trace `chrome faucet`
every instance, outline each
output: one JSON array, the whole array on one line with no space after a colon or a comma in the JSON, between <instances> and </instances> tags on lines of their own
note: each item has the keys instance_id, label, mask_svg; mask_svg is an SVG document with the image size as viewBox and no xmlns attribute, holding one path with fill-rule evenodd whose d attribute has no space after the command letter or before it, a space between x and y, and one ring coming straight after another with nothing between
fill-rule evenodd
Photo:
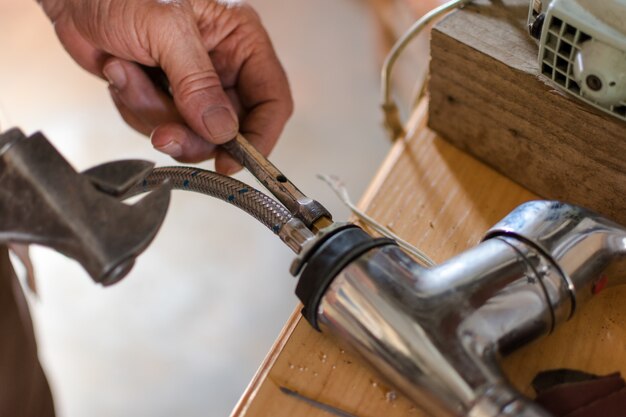
<instances>
[{"instance_id":1,"label":"chrome faucet","mask_svg":"<svg viewBox=\"0 0 626 417\"><path fill-rule=\"evenodd\" d=\"M303 314L315 328L348 342L377 370L395 386L433 415L484 417L511 416L539 417L550 415L512 388L497 363L499 358L540 337L551 333L556 326L571 318L582 305L608 284L615 285L626 279L626 229L585 209L557 202L535 201L521 205L490 230L479 245L431 269L422 268L389 239L374 239L355 226L338 227L326 233L301 256L292 272L301 274L296 292L304 304Z\"/></svg>"}]
</instances>

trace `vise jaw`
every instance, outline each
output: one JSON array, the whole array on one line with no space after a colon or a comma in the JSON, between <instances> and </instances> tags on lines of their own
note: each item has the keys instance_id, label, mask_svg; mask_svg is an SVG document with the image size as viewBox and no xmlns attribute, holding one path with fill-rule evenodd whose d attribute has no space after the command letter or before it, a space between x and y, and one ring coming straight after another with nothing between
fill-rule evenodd
<instances>
[{"instance_id":1,"label":"vise jaw","mask_svg":"<svg viewBox=\"0 0 626 417\"><path fill-rule=\"evenodd\" d=\"M76 172L43 135L38 133L28 137L15 128L0 135L0 243L38 244L49 247L79 262L95 281L103 285L110 285L122 279L131 269L137 256L145 250L158 231L166 214L170 197L170 186L165 183L132 206L120 201L126 191L140 182L154 168L152 163L139 160L118 161L101 165L82 173Z\"/></svg>"}]
</instances>

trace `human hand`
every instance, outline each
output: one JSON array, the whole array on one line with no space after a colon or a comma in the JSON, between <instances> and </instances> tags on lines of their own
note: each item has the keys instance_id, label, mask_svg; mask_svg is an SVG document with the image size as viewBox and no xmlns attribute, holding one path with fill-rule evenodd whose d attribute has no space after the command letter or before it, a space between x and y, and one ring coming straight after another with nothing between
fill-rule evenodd
<instances>
[{"instance_id":1,"label":"human hand","mask_svg":"<svg viewBox=\"0 0 626 417\"><path fill-rule=\"evenodd\" d=\"M238 166L218 145L232 139L240 130L261 153L267 156L275 144L293 109L292 99L286 76L258 16L250 6L233 1L203 0L39 0L54 25L59 39L74 60L86 70L109 81L109 89L114 102L125 121L136 130L151 137L153 147L183 162L196 162L215 157L217 171L228 174L237 170ZM161 67L168 76L174 100L156 88L137 63Z\"/></svg>"}]
</instances>

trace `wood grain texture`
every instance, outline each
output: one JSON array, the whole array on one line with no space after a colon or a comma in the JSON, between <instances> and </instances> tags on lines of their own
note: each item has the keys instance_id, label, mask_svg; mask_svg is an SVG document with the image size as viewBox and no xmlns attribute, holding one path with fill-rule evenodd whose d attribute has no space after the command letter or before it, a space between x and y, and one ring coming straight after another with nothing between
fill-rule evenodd
<instances>
[{"instance_id":1,"label":"wood grain texture","mask_svg":"<svg viewBox=\"0 0 626 417\"><path fill-rule=\"evenodd\" d=\"M527 34L525 25L528 0L504 0L500 2L482 2L452 14L436 25L432 33L431 50L430 107L429 126L456 146L472 154L529 189L544 197L579 204L626 224L626 124L599 112L557 91L537 75L537 47Z\"/></svg>"},{"instance_id":2,"label":"wood grain texture","mask_svg":"<svg viewBox=\"0 0 626 417\"><path fill-rule=\"evenodd\" d=\"M447 143L425 126L427 109L424 102L415 113L406 140L396 143L359 204L372 216L427 252L437 261L442 261L478 243L486 230L522 202L537 198L533 194ZM395 417L406 416L427 417L421 410L387 385L338 342L315 331L295 311L282 335L233 414L238 417L300 417L321 417L329 414L279 392L279 386L285 386L311 398L334 406L360 417ZM619 287L601 294L573 319L550 335L503 360L503 367L516 387L531 396L530 381L541 370L567 367L603 374L619 370L626 373L626 309L620 301L626 294L626 288Z\"/></svg>"}]
</instances>

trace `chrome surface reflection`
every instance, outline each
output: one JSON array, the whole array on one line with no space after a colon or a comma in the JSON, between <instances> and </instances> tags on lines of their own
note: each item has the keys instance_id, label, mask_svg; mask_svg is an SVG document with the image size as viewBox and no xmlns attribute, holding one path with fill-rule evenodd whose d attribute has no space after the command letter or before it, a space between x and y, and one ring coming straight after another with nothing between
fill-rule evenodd
<instances>
[{"instance_id":1,"label":"chrome surface reflection","mask_svg":"<svg viewBox=\"0 0 626 417\"><path fill-rule=\"evenodd\" d=\"M422 268L396 246L387 246L371 250L352 262L339 273L325 293L317 311L321 330L349 342L365 359L394 385L433 415L485 417L496 416L549 416L546 412L516 392L501 373L498 358L550 332L559 324L567 320L594 292L599 282L607 276L624 279L626 232L622 227L585 210L560 203L539 201L528 203L518 208L492 229L481 244L432 269Z\"/></svg>"}]
</instances>

